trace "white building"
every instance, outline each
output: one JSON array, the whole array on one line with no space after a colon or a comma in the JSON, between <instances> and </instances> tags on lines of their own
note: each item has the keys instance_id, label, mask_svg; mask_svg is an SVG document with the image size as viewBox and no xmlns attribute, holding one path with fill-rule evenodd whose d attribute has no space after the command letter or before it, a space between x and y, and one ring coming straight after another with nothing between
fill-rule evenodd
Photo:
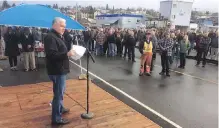
<instances>
[{"instance_id":1,"label":"white building","mask_svg":"<svg viewBox=\"0 0 219 128\"><path fill-rule=\"evenodd\" d=\"M198 29L198 24L194 23L190 23L189 29L195 31L199 30Z\"/></svg>"},{"instance_id":2,"label":"white building","mask_svg":"<svg viewBox=\"0 0 219 128\"><path fill-rule=\"evenodd\" d=\"M173 25L180 26L188 27L190 24L190 20L192 8L193 2L190 0L191 1L186 0L188 1L182 0L169 0L165 1L161 1L160 4L160 12L162 17L163 15L163 17L168 19Z\"/></svg>"},{"instance_id":3,"label":"white building","mask_svg":"<svg viewBox=\"0 0 219 128\"><path fill-rule=\"evenodd\" d=\"M80 14L82 19L84 18L88 18L89 16L89 14L85 12L80 12L82 13L78 13Z\"/></svg>"},{"instance_id":4,"label":"white building","mask_svg":"<svg viewBox=\"0 0 219 128\"><path fill-rule=\"evenodd\" d=\"M125 14L105 14L103 15L97 15L96 18L96 24L97 26L101 26L108 25L120 28L137 28L141 23L145 24L144 21L145 21L142 15Z\"/></svg>"},{"instance_id":5,"label":"white building","mask_svg":"<svg viewBox=\"0 0 219 128\"><path fill-rule=\"evenodd\" d=\"M166 27L167 23L167 21L163 20L148 20L150 21L146 21L146 26L149 27L163 28Z\"/></svg>"},{"instance_id":6,"label":"white building","mask_svg":"<svg viewBox=\"0 0 219 128\"><path fill-rule=\"evenodd\" d=\"M97 15L101 15L101 11L95 11L94 14L94 19L95 19Z\"/></svg>"}]
</instances>

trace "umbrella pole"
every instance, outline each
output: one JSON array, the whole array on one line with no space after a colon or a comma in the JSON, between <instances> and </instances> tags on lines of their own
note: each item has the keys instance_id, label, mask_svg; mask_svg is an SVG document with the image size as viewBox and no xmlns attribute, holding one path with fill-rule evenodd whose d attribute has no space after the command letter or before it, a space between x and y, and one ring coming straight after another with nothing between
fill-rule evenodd
<instances>
[{"instance_id":1,"label":"umbrella pole","mask_svg":"<svg viewBox=\"0 0 219 128\"><path fill-rule=\"evenodd\" d=\"M80 80L86 80L87 79L87 75L85 74L83 74L82 64L81 63L81 58L79 61L81 72L81 73L78 78ZM76 34L76 40L78 46L79 44L78 43L78 39Z\"/></svg>"},{"instance_id":2,"label":"umbrella pole","mask_svg":"<svg viewBox=\"0 0 219 128\"><path fill-rule=\"evenodd\" d=\"M0 26L1 31L0 40L0 60L4 60L8 58L4 56L4 51L3 38L3 28L4 27Z\"/></svg>"},{"instance_id":3,"label":"umbrella pole","mask_svg":"<svg viewBox=\"0 0 219 128\"><path fill-rule=\"evenodd\" d=\"M2 58L3 52L3 47L2 49L3 45L2 38L2 32L3 34L2 30L2 26L0 24L0 32L1 30L0 37L0 60Z\"/></svg>"}]
</instances>

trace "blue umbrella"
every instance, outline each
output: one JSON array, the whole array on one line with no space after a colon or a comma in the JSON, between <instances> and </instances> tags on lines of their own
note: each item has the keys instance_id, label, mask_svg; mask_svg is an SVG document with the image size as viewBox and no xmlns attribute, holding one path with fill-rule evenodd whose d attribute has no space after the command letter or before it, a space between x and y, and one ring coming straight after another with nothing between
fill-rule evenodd
<instances>
[{"instance_id":1,"label":"blue umbrella","mask_svg":"<svg viewBox=\"0 0 219 128\"><path fill-rule=\"evenodd\" d=\"M85 30L85 28L80 24L69 17L45 5L35 4L22 4L17 6L16 6L0 12L0 25L19 26L32 27L51 28L52 26L52 22L55 17L60 17L66 20L66 24L67 24L66 28L68 29L81 30Z\"/></svg>"}]
</instances>

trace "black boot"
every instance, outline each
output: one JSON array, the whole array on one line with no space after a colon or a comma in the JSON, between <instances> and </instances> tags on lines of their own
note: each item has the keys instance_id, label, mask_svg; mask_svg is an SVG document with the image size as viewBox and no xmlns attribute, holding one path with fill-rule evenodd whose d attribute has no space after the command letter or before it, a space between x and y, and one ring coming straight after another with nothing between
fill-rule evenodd
<instances>
[{"instance_id":1,"label":"black boot","mask_svg":"<svg viewBox=\"0 0 219 128\"><path fill-rule=\"evenodd\" d=\"M165 74L167 75L165 76L170 77L170 74L168 73Z\"/></svg>"},{"instance_id":2,"label":"black boot","mask_svg":"<svg viewBox=\"0 0 219 128\"><path fill-rule=\"evenodd\" d=\"M164 75L165 73L164 72L160 72L159 75Z\"/></svg>"},{"instance_id":3,"label":"black boot","mask_svg":"<svg viewBox=\"0 0 219 128\"><path fill-rule=\"evenodd\" d=\"M62 119L59 121L53 122L52 120L52 125L65 125L70 123L71 122L67 119Z\"/></svg>"}]
</instances>

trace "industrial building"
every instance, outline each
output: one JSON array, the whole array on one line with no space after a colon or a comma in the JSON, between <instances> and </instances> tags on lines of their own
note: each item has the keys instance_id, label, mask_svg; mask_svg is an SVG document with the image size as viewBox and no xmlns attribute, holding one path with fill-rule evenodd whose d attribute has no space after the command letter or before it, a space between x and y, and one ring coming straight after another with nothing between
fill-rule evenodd
<instances>
[{"instance_id":1,"label":"industrial building","mask_svg":"<svg viewBox=\"0 0 219 128\"><path fill-rule=\"evenodd\" d=\"M121 28L134 28L141 27L144 23L145 25L145 20L146 20L143 16L143 15L124 14L106 14L102 15L97 15L96 18L96 25L99 26L111 26Z\"/></svg>"},{"instance_id":2,"label":"industrial building","mask_svg":"<svg viewBox=\"0 0 219 128\"><path fill-rule=\"evenodd\" d=\"M190 26L190 20L192 9L193 1L191 0L190 1L186 0L168 0L166 1L161 1L160 4L160 9L161 17L165 18L169 20L173 26L180 27L186 27Z\"/></svg>"}]
</instances>

